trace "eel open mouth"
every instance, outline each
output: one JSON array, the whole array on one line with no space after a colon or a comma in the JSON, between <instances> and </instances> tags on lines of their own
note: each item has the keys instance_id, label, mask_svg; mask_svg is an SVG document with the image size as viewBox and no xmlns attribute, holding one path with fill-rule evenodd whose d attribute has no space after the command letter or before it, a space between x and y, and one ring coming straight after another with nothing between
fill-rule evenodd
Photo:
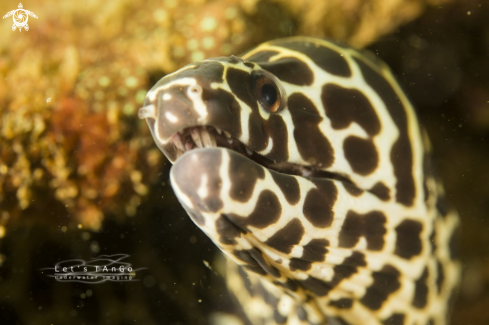
<instances>
[{"instance_id":1,"label":"eel open mouth","mask_svg":"<svg viewBox=\"0 0 489 325\"><path fill-rule=\"evenodd\" d=\"M284 174L308 177L313 177L335 179L343 182L352 183L347 177L338 174L316 169L311 166L304 166L287 162L277 162L263 156L252 150L229 133L218 128L210 126L194 126L183 129L172 136L171 141L177 153L177 159L186 152L194 149L218 147L229 149L239 153L245 156L264 167Z\"/></svg>"}]
</instances>

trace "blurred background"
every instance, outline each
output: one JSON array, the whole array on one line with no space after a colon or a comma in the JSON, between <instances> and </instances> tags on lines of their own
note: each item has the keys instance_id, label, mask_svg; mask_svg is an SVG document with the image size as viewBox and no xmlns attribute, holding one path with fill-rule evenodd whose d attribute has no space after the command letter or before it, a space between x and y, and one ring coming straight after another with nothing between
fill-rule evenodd
<instances>
[{"instance_id":1,"label":"blurred background","mask_svg":"<svg viewBox=\"0 0 489 325\"><path fill-rule=\"evenodd\" d=\"M462 217L463 236L460 242L464 268L464 276L453 318L453 324L489 324L489 1L463 0L260 0L67 1L39 0L23 2L23 8L32 12L39 18L28 17L29 30L12 30L12 16L0 21L0 324L226 324L225 313L238 313L224 286L217 249L191 221L175 199L168 181L169 164L155 146L145 123L137 118L137 109L142 105L146 92L163 76L190 62L217 56L239 54L266 40L295 35L327 37L347 42L356 47L369 49L389 64L418 110L420 121L427 129L433 144L436 165L444 180L446 191ZM103 255L126 254L134 268L147 268L136 273L136 282L108 282L101 284L59 283L41 270L67 259L89 259ZM19 7L18 1L6 0L0 2L1 16Z\"/></svg>"}]
</instances>

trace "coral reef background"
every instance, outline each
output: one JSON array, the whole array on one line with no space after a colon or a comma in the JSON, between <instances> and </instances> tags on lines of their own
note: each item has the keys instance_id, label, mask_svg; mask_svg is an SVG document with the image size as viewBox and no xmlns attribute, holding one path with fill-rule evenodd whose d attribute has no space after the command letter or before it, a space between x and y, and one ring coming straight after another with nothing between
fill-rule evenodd
<instances>
[{"instance_id":1,"label":"coral reef background","mask_svg":"<svg viewBox=\"0 0 489 325\"><path fill-rule=\"evenodd\" d=\"M169 164L154 144L145 124L135 116L148 89L163 76L190 62L223 55L238 54L266 40L293 35L329 37L370 49L390 65L411 98L432 140L436 164L445 182L446 191L462 217L464 233L461 242L465 271L459 299L454 312L453 324L489 324L489 172L489 22L489 1L463 0L341 0L319 1L238 0L88 1L79 2L44 0L22 5L39 17L29 19L29 31L12 31L12 17L0 20L0 324L89 324L142 322L146 324L216 324L226 318L224 313L239 313L226 293L213 245L191 222L174 197L168 183ZM60 283L46 276L41 269L54 266L58 261L76 258L88 260L95 255L129 253L131 264L147 268L136 275L140 282L94 284ZM6 13L18 7L15 1L2 1L0 11Z\"/></svg>"}]
</instances>

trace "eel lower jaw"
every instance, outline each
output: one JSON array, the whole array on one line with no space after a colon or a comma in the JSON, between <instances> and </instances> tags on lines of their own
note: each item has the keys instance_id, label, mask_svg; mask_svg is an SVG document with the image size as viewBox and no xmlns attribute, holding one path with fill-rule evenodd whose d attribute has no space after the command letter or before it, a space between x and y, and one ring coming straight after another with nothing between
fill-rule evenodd
<instances>
[{"instance_id":1,"label":"eel lower jaw","mask_svg":"<svg viewBox=\"0 0 489 325\"><path fill-rule=\"evenodd\" d=\"M220 147L235 151L254 161L258 164L266 168L285 174L306 177L314 177L336 179L345 182L352 183L349 179L341 175L316 169L311 166L304 166L287 162L277 162L261 155L253 151L239 140L231 136L231 134L218 128L210 126L192 126L184 129L174 134L170 140L173 145L176 155L175 161L179 159L183 154L194 149Z\"/></svg>"}]
</instances>

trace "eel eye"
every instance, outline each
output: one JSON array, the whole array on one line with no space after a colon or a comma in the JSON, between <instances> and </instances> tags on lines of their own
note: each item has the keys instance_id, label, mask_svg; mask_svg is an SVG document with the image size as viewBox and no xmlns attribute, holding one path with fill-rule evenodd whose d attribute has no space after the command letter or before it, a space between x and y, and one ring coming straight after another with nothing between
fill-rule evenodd
<instances>
[{"instance_id":1,"label":"eel eye","mask_svg":"<svg viewBox=\"0 0 489 325\"><path fill-rule=\"evenodd\" d=\"M272 74L266 71L262 70L260 71L253 71L253 88L256 96L259 102L263 108L272 113L276 113L282 110L285 106L285 92L282 87L278 79Z\"/></svg>"}]
</instances>

